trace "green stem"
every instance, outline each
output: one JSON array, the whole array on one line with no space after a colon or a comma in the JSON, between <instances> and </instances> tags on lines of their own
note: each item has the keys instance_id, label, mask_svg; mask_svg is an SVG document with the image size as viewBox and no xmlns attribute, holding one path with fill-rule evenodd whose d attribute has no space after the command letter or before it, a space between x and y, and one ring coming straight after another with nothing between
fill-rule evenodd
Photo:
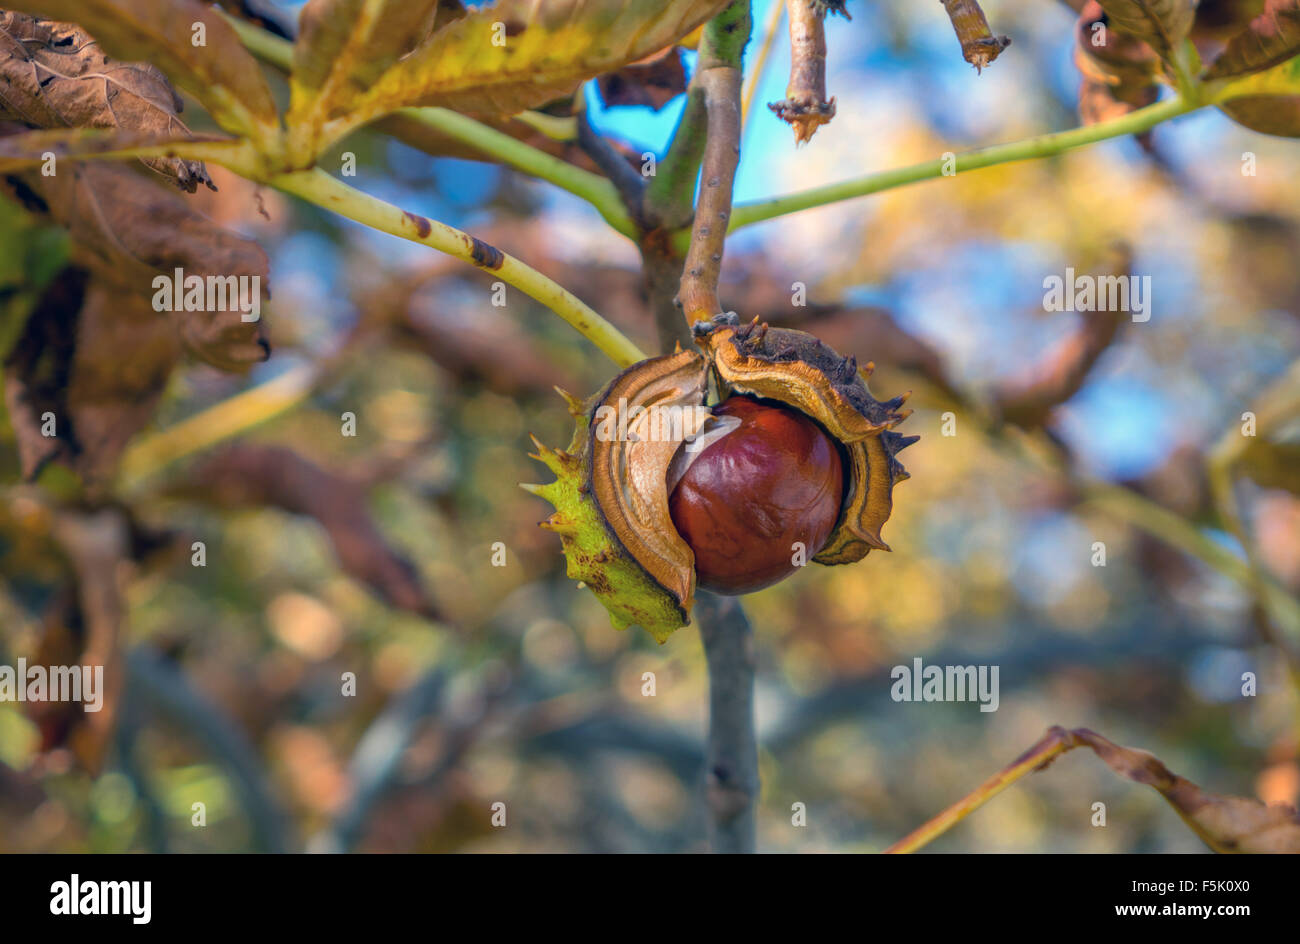
<instances>
[{"instance_id":1,"label":"green stem","mask_svg":"<svg viewBox=\"0 0 1300 944\"><path fill-rule=\"evenodd\" d=\"M655 176L651 179L644 196L646 215L660 225L670 229L689 225L693 214L696 185L706 140L706 115L703 89L694 80L688 92L686 103L664 160L660 162Z\"/></svg>"},{"instance_id":2,"label":"green stem","mask_svg":"<svg viewBox=\"0 0 1300 944\"><path fill-rule=\"evenodd\" d=\"M119 480L123 492L129 492L165 467L187 456L204 450L264 423L292 409L308 398L316 381L318 367L308 364L287 372L274 379L224 400L162 431L137 440L127 449L120 467Z\"/></svg>"},{"instance_id":3,"label":"green stem","mask_svg":"<svg viewBox=\"0 0 1300 944\"><path fill-rule=\"evenodd\" d=\"M1211 494L1220 517L1228 531L1236 538L1245 552L1250 580L1249 587L1260 609L1259 629L1264 640L1277 648L1286 662L1295 691L1300 695L1300 652L1295 647L1295 641L1300 638L1300 606L1288 606L1287 601L1294 598L1281 595L1281 587L1271 581L1269 572L1247 530L1236 494L1236 475L1238 464L1244 457L1252 440L1237 429L1230 428L1211 451L1206 468ZM1286 422L1300 411L1300 363L1296 363L1285 377L1266 391L1254 408L1257 424L1256 435L1267 436L1278 425ZM1282 627L1290 638L1279 638L1273 623Z\"/></svg>"},{"instance_id":4,"label":"green stem","mask_svg":"<svg viewBox=\"0 0 1300 944\"><path fill-rule=\"evenodd\" d=\"M274 176L268 181L270 185L374 229L433 248L483 269L547 306L587 338L620 367L626 367L647 357L636 345L586 304L552 280L513 257L461 231L437 221L415 215L349 186L318 169Z\"/></svg>"},{"instance_id":5,"label":"green stem","mask_svg":"<svg viewBox=\"0 0 1300 944\"><path fill-rule=\"evenodd\" d=\"M572 116L564 117L554 116L538 111L523 111L512 117L552 140L562 142L575 142L578 136L577 119Z\"/></svg>"},{"instance_id":6,"label":"green stem","mask_svg":"<svg viewBox=\"0 0 1300 944\"><path fill-rule=\"evenodd\" d=\"M603 176L593 173L531 146L505 133L453 111L443 108L427 107L402 110L399 114L483 152L503 164L559 187L591 204L618 233L636 240L637 230L614 185Z\"/></svg>"},{"instance_id":7,"label":"green stem","mask_svg":"<svg viewBox=\"0 0 1300 944\"><path fill-rule=\"evenodd\" d=\"M946 162L943 158L769 199L738 205L732 215L731 230L796 212L867 195L943 176L946 163L950 176L996 165L1052 156L1077 147L1120 136L1139 133L1202 106L1175 97L1146 107L1114 120L957 154L954 161Z\"/></svg>"},{"instance_id":8,"label":"green stem","mask_svg":"<svg viewBox=\"0 0 1300 944\"><path fill-rule=\"evenodd\" d=\"M1292 634L1300 632L1300 602L1273 579L1252 569L1251 564L1215 541L1183 518L1127 488L1106 483L1092 481L1083 483L1087 503L1109 512L1148 533L1167 544L1180 549L1234 580L1244 588L1258 593L1267 607Z\"/></svg>"},{"instance_id":9,"label":"green stem","mask_svg":"<svg viewBox=\"0 0 1300 944\"><path fill-rule=\"evenodd\" d=\"M1254 572L1249 562L1215 540L1191 522L1130 488L1079 475L1063 461L1059 448L1042 433L1029 436L990 431L991 438L1011 449L1018 457L1045 474L1059 476L1070 482L1081 494L1083 502L1151 535L1166 544L1180 550L1233 580L1247 590L1256 591L1287 632L1300 638L1300 601L1269 575Z\"/></svg>"}]
</instances>

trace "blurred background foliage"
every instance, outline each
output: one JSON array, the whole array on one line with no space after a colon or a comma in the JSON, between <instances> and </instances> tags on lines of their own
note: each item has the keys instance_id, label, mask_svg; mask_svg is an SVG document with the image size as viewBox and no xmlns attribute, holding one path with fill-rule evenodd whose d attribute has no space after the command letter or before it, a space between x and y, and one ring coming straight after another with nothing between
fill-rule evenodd
<instances>
[{"instance_id":1,"label":"blurred background foliage","mask_svg":"<svg viewBox=\"0 0 1300 944\"><path fill-rule=\"evenodd\" d=\"M516 485L544 478L527 441L566 442L571 423L552 384L587 395L613 371L572 329L512 289L505 309L491 306L491 277L266 191L213 167L220 191L186 198L219 223L257 240L271 254L273 358L239 378L193 363L175 375L142 442L277 376L311 384L301 403L228 442L153 468L127 457L115 513L124 525L126 691L100 772L15 704L0 704L0 850L686 851L703 848L700 786L707 676L693 628L658 646L640 629L618 634L593 598L566 580L556 537L536 528L549 509ZM751 227L729 241L721 299L740 313L815 331L842 351L877 363L876 394L915 390L905 431L918 434L885 536L894 548L852 568L812 568L745 601L759 642L760 849L799 852L879 850L972 788L1056 723L1090 727L1156 755L1208 790L1295 804L1300 795L1297 695L1241 586L1083 501L1068 480L1026 463L966 405L979 403L1077 329L1080 315L1042 311L1044 277L1103 269L1118 243L1153 286L1151 321L1126 325L1049 427L1080 472L1133 486L1239 553L1213 512L1203 470L1208 449L1300 354L1300 156L1293 141L1253 134L1206 110L1134 138L913 186ZM1036 0L988 0L988 16L1015 44L978 78L961 57L940 3L852 4L853 21L828 24L836 118L802 149L761 103L783 97L786 36L780 34L743 141L738 202L1077 124L1072 10ZM498 167L428 155L373 132L352 137L360 189L478 234L550 275L651 350L655 329L641 293L637 251L580 201ZM1163 802L1079 753L1015 787L933 845L940 851L1204 852ZM38 488L8 487L0 516L0 664L33 654L64 607L75 568L43 497L65 487L51 468ZM0 201L0 305L26 305L61 267L62 235ZM891 702L889 669L919 656L927 663L1000 665L1001 707ZM1293 492L1243 485L1243 510L1262 562L1284 585L1300 590L1300 501ZM594 124L632 149L662 154L683 104L607 108L589 88ZM0 478L19 480L12 432L0 423ZM507 803L508 828L490 827L490 804ZM790 306L793 282L807 284L809 307ZM957 436L940 436L941 414L955 411ZM794 802L807 804L807 828L790 826ZM1258 696L1241 697L1245 671L1259 676ZM356 673L356 697L339 697L345 672ZM1108 805L1107 827L1090 825L1096 801ZM1106 542L1107 566L1092 567L1093 542ZM339 435L345 411L356 413L356 437ZM191 566L192 542L206 544L206 567ZM207 827L191 826L193 803L206 803ZM505 545L506 567L491 566L494 542Z\"/></svg>"}]
</instances>

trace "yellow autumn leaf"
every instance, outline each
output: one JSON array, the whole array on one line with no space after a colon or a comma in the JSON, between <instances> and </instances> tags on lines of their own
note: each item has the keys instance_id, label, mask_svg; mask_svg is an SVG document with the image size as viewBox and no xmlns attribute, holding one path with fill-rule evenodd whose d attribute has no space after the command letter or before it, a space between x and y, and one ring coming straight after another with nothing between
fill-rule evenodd
<instances>
[{"instance_id":1,"label":"yellow autumn leaf","mask_svg":"<svg viewBox=\"0 0 1300 944\"><path fill-rule=\"evenodd\" d=\"M352 129L403 108L435 105L463 112L500 115L516 113L572 93L582 81L640 59L680 40L727 6L726 0L504 0L468 11L462 16L438 15L437 5L423 0L403 4L386 0L319 0L307 7L304 33L295 50L292 106L289 114L290 159L294 166L308 166L320 152ZM346 36L337 26L348 22L355 32ZM412 41L419 43L403 56L402 51Z\"/></svg>"}]
</instances>

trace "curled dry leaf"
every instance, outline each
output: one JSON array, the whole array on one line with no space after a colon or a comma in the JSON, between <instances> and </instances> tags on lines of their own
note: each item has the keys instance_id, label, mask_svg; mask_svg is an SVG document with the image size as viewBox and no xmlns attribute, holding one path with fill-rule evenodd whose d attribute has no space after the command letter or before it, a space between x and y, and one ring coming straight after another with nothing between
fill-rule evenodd
<instances>
[{"instance_id":1,"label":"curled dry leaf","mask_svg":"<svg viewBox=\"0 0 1300 944\"><path fill-rule=\"evenodd\" d=\"M85 31L73 25L0 10L0 119L19 121L35 129L92 128L138 132L155 139L188 138L191 132L178 117L183 103L159 70L150 64L117 62L108 57ZM193 193L199 185L213 186L202 163L166 157L144 158L145 165L175 180L181 188Z\"/></svg>"},{"instance_id":2,"label":"curled dry leaf","mask_svg":"<svg viewBox=\"0 0 1300 944\"><path fill-rule=\"evenodd\" d=\"M792 126L797 144L808 142L822 124L830 123L835 114L835 98L826 98L826 60L827 52L824 24L824 12L809 0L788 0L787 6L791 46L791 72L785 100L767 105L777 116Z\"/></svg>"},{"instance_id":3,"label":"curled dry leaf","mask_svg":"<svg viewBox=\"0 0 1300 944\"><path fill-rule=\"evenodd\" d=\"M155 312L144 297L120 293L83 270L72 268L57 277L38 304L5 364L5 394L25 478L33 478L50 460L61 460L78 472L90 497L105 495L128 439L148 422L181 351L176 333L166 315ZM46 420L52 416L54 435L50 437Z\"/></svg>"},{"instance_id":4,"label":"curled dry leaf","mask_svg":"<svg viewBox=\"0 0 1300 944\"><path fill-rule=\"evenodd\" d=\"M265 292L268 273L267 255L256 243L222 229L186 206L182 197L158 187L126 167L92 162L80 164L51 178L35 174L5 178L10 190L31 209L42 212L68 229L73 243L73 259L101 281L120 291L153 300L159 292L153 281L160 275L173 279L178 268L188 277L249 278L245 285ZM270 356L261 318L247 323L235 305L206 306L204 310L171 311L168 315L186 348L195 356L223 370L241 370Z\"/></svg>"},{"instance_id":5,"label":"curled dry leaf","mask_svg":"<svg viewBox=\"0 0 1300 944\"><path fill-rule=\"evenodd\" d=\"M1194 21L1190 35L1200 48L1203 44L1217 43L1220 49L1224 41L1243 31L1253 18L1263 12L1266 0L1199 0ZM1203 58L1208 61L1203 51Z\"/></svg>"},{"instance_id":6,"label":"curled dry leaf","mask_svg":"<svg viewBox=\"0 0 1300 944\"><path fill-rule=\"evenodd\" d=\"M1079 113L1084 124L1092 124L1122 116L1135 109L1156 102L1159 87L1156 81L1159 61L1154 51L1145 43L1127 34L1105 28L1105 14L1097 0L1090 0L1083 7L1076 25L1075 62L1083 76L1079 97Z\"/></svg>"},{"instance_id":7,"label":"curled dry leaf","mask_svg":"<svg viewBox=\"0 0 1300 944\"><path fill-rule=\"evenodd\" d=\"M996 36L992 33L986 17L977 0L942 0L945 10L949 17L961 46L964 59L975 67L978 72L995 60L1012 41L1006 36Z\"/></svg>"},{"instance_id":8,"label":"curled dry leaf","mask_svg":"<svg viewBox=\"0 0 1300 944\"><path fill-rule=\"evenodd\" d=\"M1284 805L1265 805L1256 799L1207 793L1191 782L1173 773L1149 752L1122 747L1087 729L1078 729L1068 734L1075 744L1089 747L1118 774L1153 788L1162 794L1197 835L1213 850L1220 853L1300 853L1300 817L1295 808Z\"/></svg>"},{"instance_id":9,"label":"curled dry leaf","mask_svg":"<svg viewBox=\"0 0 1300 944\"><path fill-rule=\"evenodd\" d=\"M1189 33L1196 13L1197 0L1100 0L1100 4L1105 11L1109 22L1114 28L1146 42L1164 59L1170 60Z\"/></svg>"},{"instance_id":10,"label":"curled dry leaf","mask_svg":"<svg viewBox=\"0 0 1300 944\"><path fill-rule=\"evenodd\" d=\"M108 53L123 60L151 62L179 87L199 101L225 130L268 146L278 137L279 113L259 65L220 14L196 0L22 0L22 8L65 22L75 23L90 33Z\"/></svg>"},{"instance_id":11,"label":"curled dry leaf","mask_svg":"<svg viewBox=\"0 0 1300 944\"><path fill-rule=\"evenodd\" d=\"M1267 0L1263 12L1252 20L1241 33L1231 37L1221 54L1212 62L1203 75L1205 79L1218 79L1262 71L1284 62L1300 53L1300 0Z\"/></svg>"},{"instance_id":12,"label":"curled dry leaf","mask_svg":"<svg viewBox=\"0 0 1300 944\"><path fill-rule=\"evenodd\" d=\"M439 610L424 587L415 566L387 543L368 511L365 485L321 468L290 449L243 442L227 448L200 462L183 483L173 487L172 494L229 507L270 506L315 519L326 530L343 571L365 584L390 605L432 619L438 618Z\"/></svg>"},{"instance_id":13,"label":"curled dry leaf","mask_svg":"<svg viewBox=\"0 0 1300 944\"><path fill-rule=\"evenodd\" d=\"M671 46L613 72L599 76L597 80L602 100L608 106L644 105L657 111L674 98L686 91L687 78L678 46Z\"/></svg>"},{"instance_id":14,"label":"curled dry leaf","mask_svg":"<svg viewBox=\"0 0 1300 944\"><path fill-rule=\"evenodd\" d=\"M1123 320L1130 316L1123 305L1112 308L1099 308L1082 318L1074 332L1050 350L1042 360L1000 386L993 397L1003 420L1025 428L1041 426L1047 421L1055 407L1067 401L1081 388L1094 364L1114 339ZM1110 267L1110 275L1097 277L1098 293L1106 292L1108 300L1117 300L1118 288L1113 295L1110 287L1122 285L1126 297L1132 255L1127 247L1121 245L1115 249L1116 259ZM1102 305L1105 300L1099 298L1097 304Z\"/></svg>"},{"instance_id":15,"label":"curled dry leaf","mask_svg":"<svg viewBox=\"0 0 1300 944\"><path fill-rule=\"evenodd\" d=\"M82 768L96 775L103 767L118 712L123 682L121 642L124 631L126 608L121 585L121 569L130 552L130 527L122 510L110 506L94 511L59 510L52 512L52 535L72 565L72 585L56 597L46 612L36 650L28 666L45 666L48 674L52 667L88 667L101 684L93 693L100 706L96 711L82 710L90 698L83 686L83 702L59 701L28 702L25 707L41 733L41 750L47 752L59 748L69 749Z\"/></svg>"},{"instance_id":16,"label":"curled dry leaf","mask_svg":"<svg viewBox=\"0 0 1300 944\"><path fill-rule=\"evenodd\" d=\"M1219 106L1223 112L1239 124L1262 133L1291 137L1300 137L1300 56L1296 56L1270 69L1227 80L1227 87L1220 93L1221 99Z\"/></svg>"},{"instance_id":17,"label":"curled dry leaf","mask_svg":"<svg viewBox=\"0 0 1300 944\"><path fill-rule=\"evenodd\" d=\"M886 850L892 853L914 852L943 833L1013 783L1032 772L1044 770L1062 754L1079 747L1089 747L1118 774L1158 790L1209 848L1220 853L1300 853L1300 814L1289 805L1266 805L1255 799L1211 794L1170 770L1149 752L1122 747L1087 729L1068 730L1055 725L1024 754L980 785L977 789Z\"/></svg>"}]
</instances>

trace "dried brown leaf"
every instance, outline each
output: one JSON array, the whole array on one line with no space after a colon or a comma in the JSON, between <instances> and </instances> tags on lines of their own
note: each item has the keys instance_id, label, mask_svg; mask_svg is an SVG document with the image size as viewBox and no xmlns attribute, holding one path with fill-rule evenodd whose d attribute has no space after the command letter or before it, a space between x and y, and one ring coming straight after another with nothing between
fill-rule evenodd
<instances>
[{"instance_id":1,"label":"dried brown leaf","mask_svg":"<svg viewBox=\"0 0 1300 944\"><path fill-rule=\"evenodd\" d=\"M76 23L92 35L108 53L123 60L149 62L183 90L196 98L226 131L266 143L275 137L279 127L278 110L258 63L244 47L231 26L217 12L195 0L11 0L15 6L65 22Z\"/></svg>"},{"instance_id":2,"label":"dried brown leaf","mask_svg":"<svg viewBox=\"0 0 1300 944\"><path fill-rule=\"evenodd\" d=\"M23 474L30 479L50 460L62 460L78 473L91 496L106 493L129 438L147 424L181 351L175 330L166 315L153 311L145 297L121 293L74 267L60 275L42 297L5 365L5 394L18 445ZM55 436L43 435L43 415L53 414Z\"/></svg>"},{"instance_id":3,"label":"dried brown leaf","mask_svg":"<svg viewBox=\"0 0 1300 944\"><path fill-rule=\"evenodd\" d=\"M423 585L415 565L389 545L368 511L365 485L322 468L288 448L241 442L202 461L173 493L229 507L271 506L316 519L329 536L342 569L367 586L392 606L436 620L439 610Z\"/></svg>"},{"instance_id":4,"label":"dried brown leaf","mask_svg":"<svg viewBox=\"0 0 1300 944\"><path fill-rule=\"evenodd\" d=\"M1122 747L1087 729L1079 729L1069 733L1075 742L1089 747L1119 775L1154 788L1164 796L1184 820L1210 848L1219 853L1300 853L1300 815L1295 808L1284 805L1266 805L1255 799L1207 793L1193 783L1173 773L1153 755L1144 751Z\"/></svg>"},{"instance_id":5,"label":"dried brown leaf","mask_svg":"<svg viewBox=\"0 0 1300 944\"><path fill-rule=\"evenodd\" d=\"M266 254L256 243L215 226L210 220L186 206L184 200L121 166L91 162L74 166L48 178L36 174L7 178L10 187L28 204L67 228L72 238L74 259L104 283L124 293L154 299L156 276L173 277L178 268L188 277L256 277L264 293L269 270ZM242 312L231 310L175 311L168 314L188 351L220 369L239 370L270 356L261 321L244 322Z\"/></svg>"},{"instance_id":6,"label":"dried brown leaf","mask_svg":"<svg viewBox=\"0 0 1300 944\"><path fill-rule=\"evenodd\" d=\"M1279 95L1259 95L1255 96L1242 96L1223 103L1219 107L1238 124L1261 133L1290 137L1300 137L1300 95L1283 96Z\"/></svg>"},{"instance_id":7,"label":"dried brown leaf","mask_svg":"<svg viewBox=\"0 0 1300 944\"><path fill-rule=\"evenodd\" d=\"M1119 775L1158 790L1209 848L1220 853L1300 853L1300 814L1290 805L1266 805L1255 799L1211 794L1172 772L1149 752L1122 747L1087 729L1068 730L1055 725L1025 753L981 784L978 788L887 849L891 853L911 853L924 846L1022 777L1048 767L1061 755L1081 746L1090 748Z\"/></svg>"},{"instance_id":8,"label":"dried brown leaf","mask_svg":"<svg viewBox=\"0 0 1300 944\"><path fill-rule=\"evenodd\" d=\"M1157 100L1159 92L1157 81L1159 58L1148 44L1123 32L1105 28L1105 14L1097 0L1089 0L1082 8L1075 30L1076 42L1074 60L1084 78L1079 91L1079 113L1084 124L1092 124L1118 117Z\"/></svg>"},{"instance_id":9,"label":"dried brown leaf","mask_svg":"<svg viewBox=\"0 0 1300 944\"><path fill-rule=\"evenodd\" d=\"M614 72L599 76L597 80L602 100L608 106L643 105L658 111L674 98L686 91L687 78L678 47L672 46Z\"/></svg>"},{"instance_id":10,"label":"dried brown leaf","mask_svg":"<svg viewBox=\"0 0 1300 944\"><path fill-rule=\"evenodd\" d=\"M1223 51L1210 65L1203 75L1204 79L1218 79L1262 71L1285 61L1300 53L1300 0L1267 0L1264 11L1250 22L1244 31L1232 37Z\"/></svg>"},{"instance_id":11,"label":"dried brown leaf","mask_svg":"<svg viewBox=\"0 0 1300 944\"><path fill-rule=\"evenodd\" d=\"M146 63L124 63L108 58L89 35L77 26L0 10L0 119L18 121L36 129L95 128L140 133L142 141L190 138L189 130L178 116L183 103L159 70ZM175 180L181 188L193 193L199 184L213 186L202 163L167 157L144 158L145 165Z\"/></svg>"},{"instance_id":12,"label":"dried brown leaf","mask_svg":"<svg viewBox=\"0 0 1300 944\"><path fill-rule=\"evenodd\" d=\"M1195 16L1196 0L1099 0L1110 23L1114 28L1146 42L1164 58L1169 60L1189 33Z\"/></svg>"},{"instance_id":13,"label":"dried brown leaf","mask_svg":"<svg viewBox=\"0 0 1300 944\"><path fill-rule=\"evenodd\" d=\"M47 613L32 664L50 666L87 666L102 673L102 689L96 695L101 699L99 711L84 711L84 702L29 702L26 706L41 732L44 752L67 747L83 769L95 775L103 768L116 721L124 679L121 645L124 630L126 607L121 584L121 566L129 554L130 528L122 510L110 507L92 511L57 510L53 513L52 534L73 567L73 586L55 599Z\"/></svg>"}]
</instances>

